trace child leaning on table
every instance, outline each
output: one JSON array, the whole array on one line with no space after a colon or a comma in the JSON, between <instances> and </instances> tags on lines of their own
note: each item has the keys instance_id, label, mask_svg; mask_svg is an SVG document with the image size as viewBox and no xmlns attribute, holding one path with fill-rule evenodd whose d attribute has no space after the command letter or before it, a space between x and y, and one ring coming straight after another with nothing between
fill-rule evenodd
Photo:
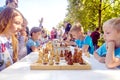
<instances>
[{"instance_id":1,"label":"child leaning on table","mask_svg":"<svg viewBox=\"0 0 120 80\"><path fill-rule=\"evenodd\" d=\"M103 35L105 42L100 48L98 48L94 53L94 57L100 62L105 62L106 66L109 68L113 68L119 66L120 66L120 18L112 18L114 19L110 19L103 24L104 37Z\"/></svg>"},{"instance_id":2,"label":"child leaning on table","mask_svg":"<svg viewBox=\"0 0 120 80\"><path fill-rule=\"evenodd\" d=\"M89 52L91 54L93 54L94 48L92 41L92 38L90 36L86 35L84 35L84 32L82 27L80 23L76 23L71 29L69 33L70 34L71 34L73 39L75 39L73 43L73 41L67 42L68 45L76 45L80 48L82 48L82 50L85 54Z\"/></svg>"},{"instance_id":3,"label":"child leaning on table","mask_svg":"<svg viewBox=\"0 0 120 80\"><path fill-rule=\"evenodd\" d=\"M8 7L4 9L0 14L0 70L2 70L12 64L18 60L18 46L17 37L16 39L15 35L20 29L22 29L23 20L23 16L19 11L14 8L15 9L11 8Z\"/></svg>"},{"instance_id":4,"label":"child leaning on table","mask_svg":"<svg viewBox=\"0 0 120 80\"><path fill-rule=\"evenodd\" d=\"M29 54L31 52L35 52L39 51L40 47L41 48L39 40L41 35L41 28L39 27L33 27L30 32L30 34L31 38L27 41L26 45L27 49L27 54Z\"/></svg>"}]
</instances>

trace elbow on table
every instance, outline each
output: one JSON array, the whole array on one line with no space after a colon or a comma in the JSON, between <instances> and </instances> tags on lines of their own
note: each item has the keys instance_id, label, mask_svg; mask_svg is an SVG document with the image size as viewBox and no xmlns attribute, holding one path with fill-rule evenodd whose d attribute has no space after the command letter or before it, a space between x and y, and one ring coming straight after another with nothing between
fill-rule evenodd
<instances>
[{"instance_id":1,"label":"elbow on table","mask_svg":"<svg viewBox=\"0 0 120 80\"><path fill-rule=\"evenodd\" d=\"M105 63L107 68L111 69L114 68L115 68L115 65L114 67L112 63Z\"/></svg>"}]
</instances>

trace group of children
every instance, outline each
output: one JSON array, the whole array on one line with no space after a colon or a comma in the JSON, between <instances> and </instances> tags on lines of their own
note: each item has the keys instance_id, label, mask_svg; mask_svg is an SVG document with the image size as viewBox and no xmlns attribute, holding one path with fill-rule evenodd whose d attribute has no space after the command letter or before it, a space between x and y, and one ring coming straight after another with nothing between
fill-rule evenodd
<instances>
[{"instance_id":1,"label":"group of children","mask_svg":"<svg viewBox=\"0 0 120 80\"><path fill-rule=\"evenodd\" d=\"M67 34L71 36L72 34L72 37L68 37L68 38L65 42L67 43L65 44L71 45L75 45L80 48L82 48L83 53L86 55L87 55L89 51L90 54L93 54L95 58L96 59L100 62L102 63L106 63L104 64L109 68L114 68L120 66L120 35L119 37L120 31L120 18L115 18L111 19L107 20L109 21L104 22L103 27L104 35L103 35L105 42L105 43L96 50L94 50L94 47L92 39L89 35L84 35L84 31L81 25L79 24L81 23L76 23L70 30L69 34Z\"/></svg>"},{"instance_id":2,"label":"group of children","mask_svg":"<svg viewBox=\"0 0 120 80\"><path fill-rule=\"evenodd\" d=\"M28 33L27 35L27 30L26 25L27 27L27 21L24 17L17 9L9 7L6 7L0 14L0 70L2 70L7 67L19 60L21 59L31 52L37 51L41 48L40 43L38 40L40 39L42 32L41 28L39 27L33 27L30 32L30 36ZM31 36L30 38L28 37Z\"/></svg>"},{"instance_id":3,"label":"group of children","mask_svg":"<svg viewBox=\"0 0 120 80\"><path fill-rule=\"evenodd\" d=\"M2 70L22 58L22 57L19 58L18 56L22 54L17 53L21 51L19 50L24 48L19 44L21 44L20 41L23 40L24 40L25 44L22 45L26 46L26 55L30 53L30 52L39 51L40 48L41 50L41 46L39 40L41 36L42 32L41 28L37 27L33 27L30 32L30 36L32 36L28 39L26 32L24 32L27 24L25 25L24 25L26 21L22 14L16 9L14 8L6 7L0 14L0 70ZM96 50L94 52L94 48L93 44L92 39L89 35L84 35L84 31L80 23L75 23L75 25L73 25L68 33L69 36L68 37L65 41L65 42L67 45L76 46L80 48L82 48L83 53L86 55L89 53L94 55L95 58L100 62L105 63L108 68L113 68L119 66L120 66L120 35L119 37L120 31L120 18L114 18L107 21L103 24L104 37L105 43ZM18 40L15 34L20 32L21 34L21 40Z\"/></svg>"}]
</instances>

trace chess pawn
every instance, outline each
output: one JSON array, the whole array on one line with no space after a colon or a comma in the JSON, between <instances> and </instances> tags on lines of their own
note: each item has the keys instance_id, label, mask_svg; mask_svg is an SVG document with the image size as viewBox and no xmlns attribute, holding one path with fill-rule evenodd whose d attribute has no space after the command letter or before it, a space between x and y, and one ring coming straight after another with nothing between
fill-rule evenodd
<instances>
[{"instance_id":1,"label":"chess pawn","mask_svg":"<svg viewBox=\"0 0 120 80\"><path fill-rule=\"evenodd\" d=\"M45 54L48 54L48 50L49 49L45 48Z\"/></svg>"},{"instance_id":2,"label":"chess pawn","mask_svg":"<svg viewBox=\"0 0 120 80\"><path fill-rule=\"evenodd\" d=\"M53 55L50 55L49 58L49 60L53 60L54 56L53 58Z\"/></svg>"},{"instance_id":3,"label":"chess pawn","mask_svg":"<svg viewBox=\"0 0 120 80\"><path fill-rule=\"evenodd\" d=\"M47 65L46 64L48 63L48 59L43 59L43 64Z\"/></svg>"},{"instance_id":4,"label":"chess pawn","mask_svg":"<svg viewBox=\"0 0 120 80\"><path fill-rule=\"evenodd\" d=\"M47 64L49 62L48 55L49 54L45 54L43 60L43 64Z\"/></svg>"},{"instance_id":5,"label":"chess pawn","mask_svg":"<svg viewBox=\"0 0 120 80\"><path fill-rule=\"evenodd\" d=\"M39 59L42 59L43 57L43 52L39 52Z\"/></svg>"},{"instance_id":6,"label":"chess pawn","mask_svg":"<svg viewBox=\"0 0 120 80\"><path fill-rule=\"evenodd\" d=\"M36 63L42 64L42 59L39 59Z\"/></svg>"},{"instance_id":7,"label":"chess pawn","mask_svg":"<svg viewBox=\"0 0 120 80\"><path fill-rule=\"evenodd\" d=\"M49 59L48 58L48 54L45 54L44 57L47 61L48 63Z\"/></svg>"},{"instance_id":8,"label":"chess pawn","mask_svg":"<svg viewBox=\"0 0 120 80\"><path fill-rule=\"evenodd\" d=\"M77 57L77 53L74 53L73 58L73 62L76 63L78 62Z\"/></svg>"},{"instance_id":9,"label":"chess pawn","mask_svg":"<svg viewBox=\"0 0 120 80\"><path fill-rule=\"evenodd\" d=\"M64 56L66 56L68 54L68 50L65 50L64 52Z\"/></svg>"},{"instance_id":10,"label":"chess pawn","mask_svg":"<svg viewBox=\"0 0 120 80\"><path fill-rule=\"evenodd\" d=\"M59 56L58 49L56 52L56 56Z\"/></svg>"},{"instance_id":11,"label":"chess pawn","mask_svg":"<svg viewBox=\"0 0 120 80\"><path fill-rule=\"evenodd\" d=\"M49 60L49 65L53 65L54 63L54 61L53 60Z\"/></svg>"},{"instance_id":12,"label":"chess pawn","mask_svg":"<svg viewBox=\"0 0 120 80\"><path fill-rule=\"evenodd\" d=\"M78 49L76 48L74 48L74 54L77 54L78 53Z\"/></svg>"},{"instance_id":13,"label":"chess pawn","mask_svg":"<svg viewBox=\"0 0 120 80\"><path fill-rule=\"evenodd\" d=\"M82 57L82 50L79 50L78 54L79 53Z\"/></svg>"},{"instance_id":14,"label":"chess pawn","mask_svg":"<svg viewBox=\"0 0 120 80\"><path fill-rule=\"evenodd\" d=\"M63 50L61 50L60 57L64 57Z\"/></svg>"},{"instance_id":15,"label":"chess pawn","mask_svg":"<svg viewBox=\"0 0 120 80\"><path fill-rule=\"evenodd\" d=\"M83 64L84 63L82 57L80 57L79 60L79 64Z\"/></svg>"},{"instance_id":16,"label":"chess pawn","mask_svg":"<svg viewBox=\"0 0 120 80\"><path fill-rule=\"evenodd\" d=\"M56 64L59 64L60 61L60 57L58 56L56 56L55 59Z\"/></svg>"},{"instance_id":17,"label":"chess pawn","mask_svg":"<svg viewBox=\"0 0 120 80\"><path fill-rule=\"evenodd\" d=\"M54 54L54 50L53 49L50 51L50 55L54 57L55 55Z\"/></svg>"},{"instance_id":18,"label":"chess pawn","mask_svg":"<svg viewBox=\"0 0 120 80\"><path fill-rule=\"evenodd\" d=\"M72 58L72 53L73 52L69 51L68 56L70 58Z\"/></svg>"},{"instance_id":19,"label":"chess pawn","mask_svg":"<svg viewBox=\"0 0 120 80\"><path fill-rule=\"evenodd\" d=\"M69 59L67 64L69 65L73 65L73 61L71 57L70 59Z\"/></svg>"},{"instance_id":20,"label":"chess pawn","mask_svg":"<svg viewBox=\"0 0 120 80\"><path fill-rule=\"evenodd\" d=\"M61 50L60 55L60 59L63 60L64 60L64 57L63 50Z\"/></svg>"}]
</instances>

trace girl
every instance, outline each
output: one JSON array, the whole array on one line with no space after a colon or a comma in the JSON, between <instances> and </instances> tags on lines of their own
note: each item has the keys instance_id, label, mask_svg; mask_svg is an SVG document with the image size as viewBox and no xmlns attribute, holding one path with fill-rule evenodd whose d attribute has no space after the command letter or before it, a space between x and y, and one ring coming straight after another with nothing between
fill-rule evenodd
<instances>
[{"instance_id":1,"label":"girl","mask_svg":"<svg viewBox=\"0 0 120 80\"><path fill-rule=\"evenodd\" d=\"M17 10L14 8L15 9L11 8L8 7L4 9L0 14L0 70L1 70L7 67L12 64L18 60L18 49L17 40L15 36L15 35L22 27L23 21L23 17L21 13Z\"/></svg>"},{"instance_id":2,"label":"girl","mask_svg":"<svg viewBox=\"0 0 120 80\"><path fill-rule=\"evenodd\" d=\"M24 17L23 25L23 29L19 31L18 38L19 45L18 56L19 60L26 56L27 54L26 43L28 39L29 34L28 36L27 31L27 27L26 27L28 23L26 19Z\"/></svg>"},{"instance_id":3,"label":"girl","mask_svg":"<svg viewBox=\"0 0 120 80\"><path fill-rule=\"evenodd\" d=\"M97 49L94 53L95 58L100 62L105 62L106 66L109 68L113 68L119 66L120 66L120 18L113 18L115 19L111 19L107 21L103 24L104 38L106 43L104 43L101 47Z\"/></svg>"}]
</instances>

